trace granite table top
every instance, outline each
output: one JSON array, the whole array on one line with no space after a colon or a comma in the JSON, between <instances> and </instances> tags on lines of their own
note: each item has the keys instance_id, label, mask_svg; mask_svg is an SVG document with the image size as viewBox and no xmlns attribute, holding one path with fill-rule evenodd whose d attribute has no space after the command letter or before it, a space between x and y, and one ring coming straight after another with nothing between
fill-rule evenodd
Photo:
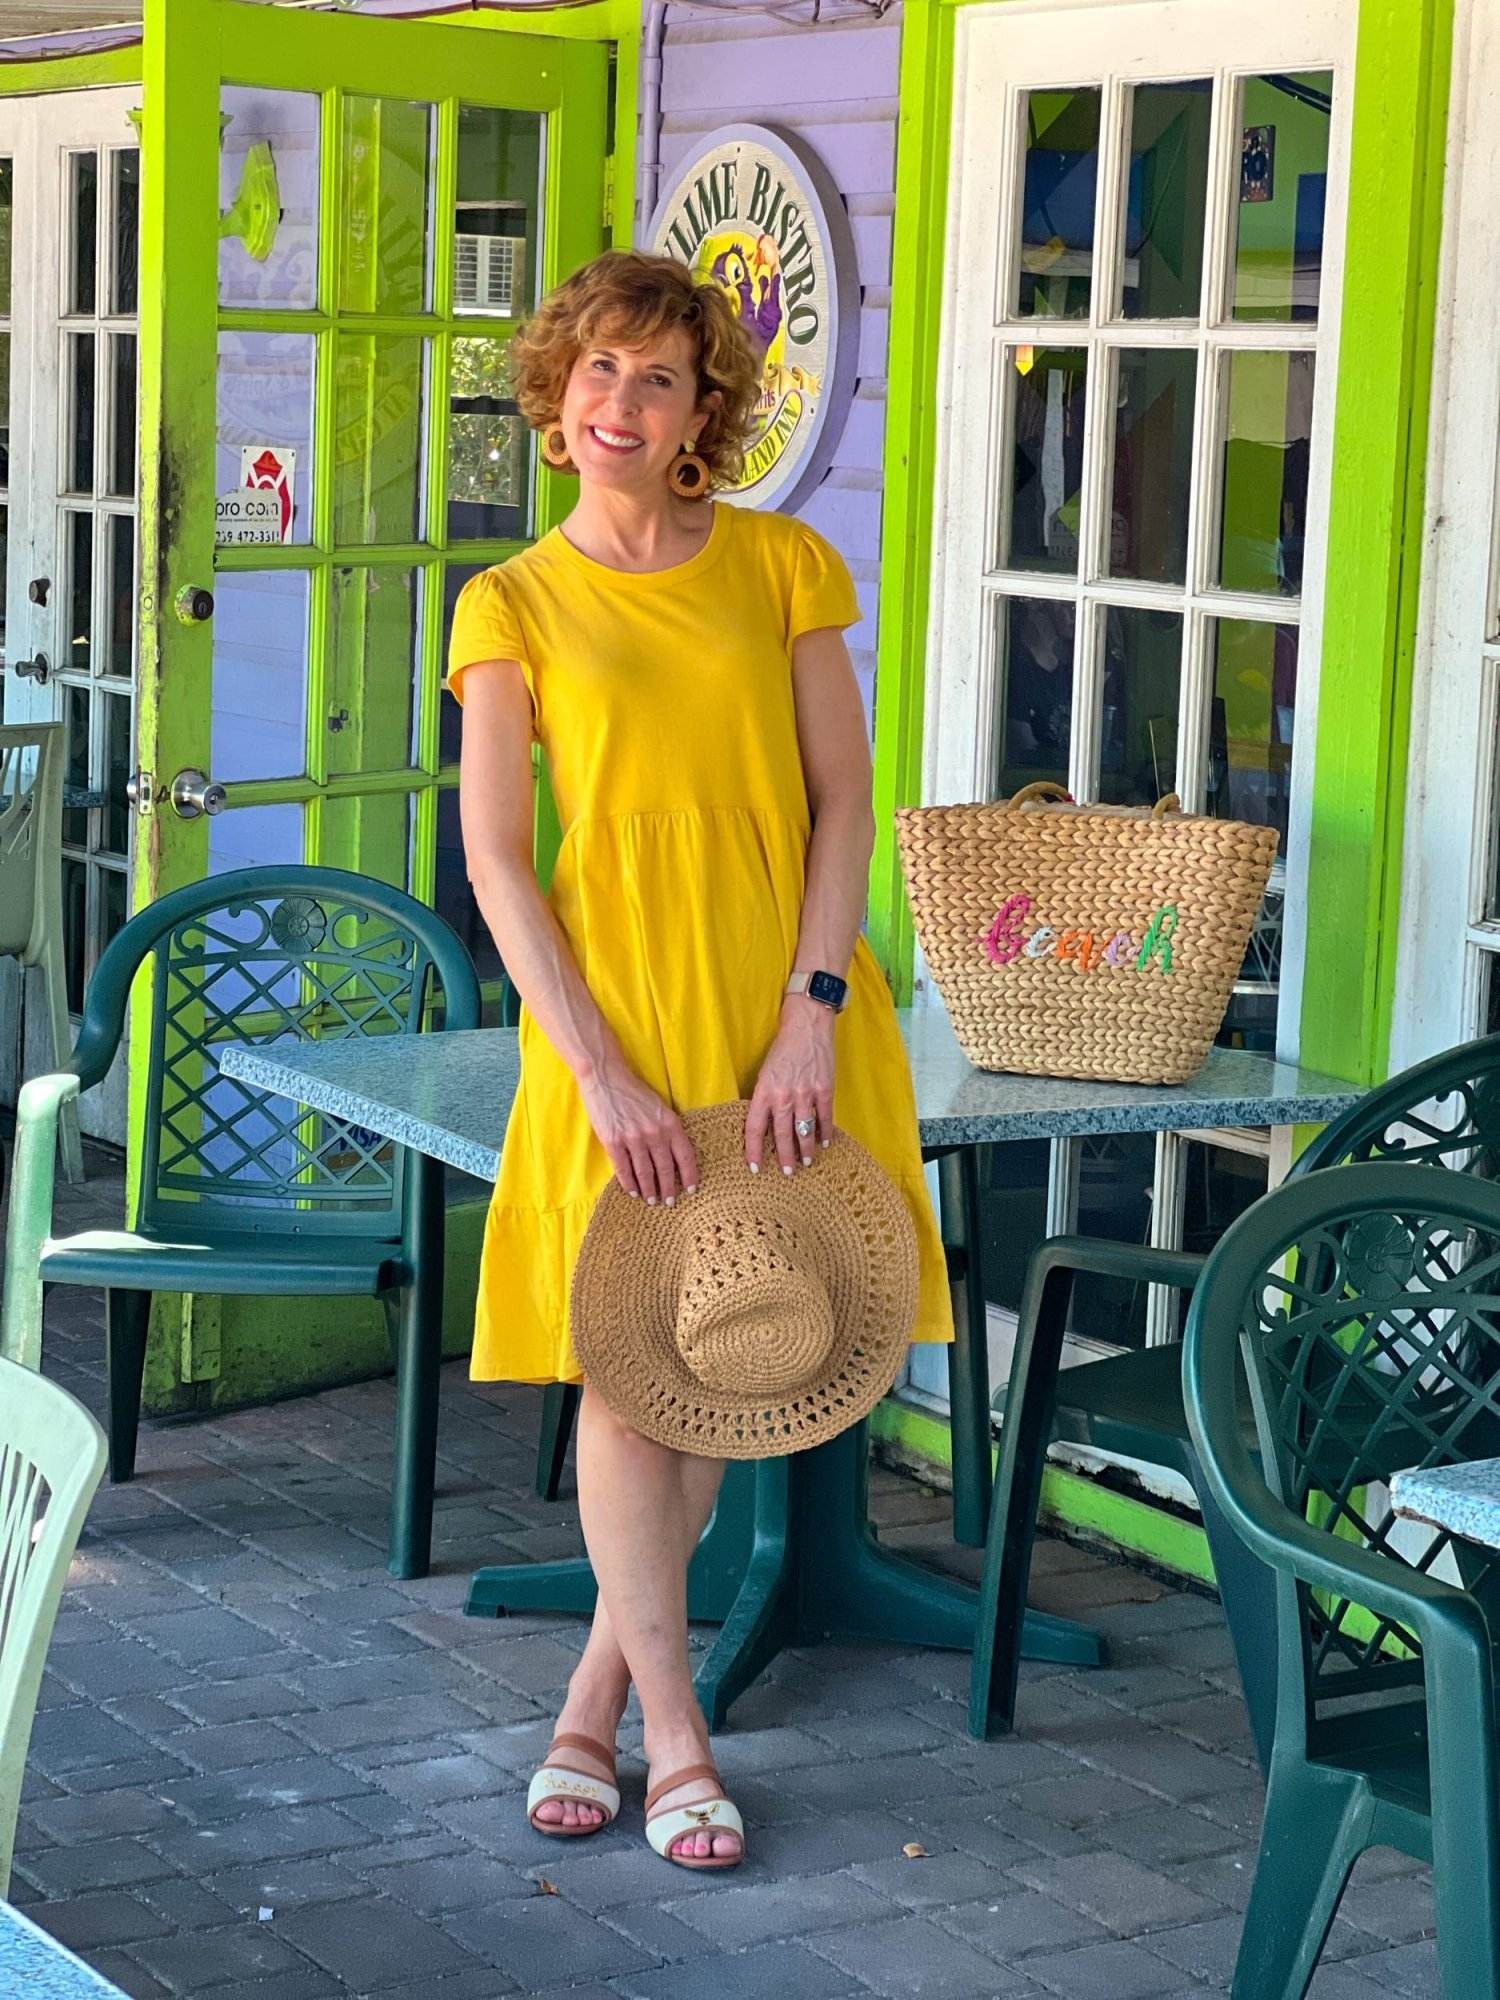
<instances>
[{"instance_id":1,"label":"granite table top","mask_svg":"<svg viewBox=\"0 0 1500 2000\"><path fill-rule=\"evenodd\" d=\"M1028 1139L1328 1122L1359 1099L1359 1087L1261 1055L1215 1048L1198 1074L1185 1085L1157 1087L1046 1079L977 1070L966 1060L941 1007L900 1009L898 1016L911 1065L922 1144L929 1149ZM219 1052L223 1072L263 1089L350 1121L492 1182L519 1073L516 1029L482 1029L408 1038L372 1037L320 1044L228 1045Z\"/></svg>"},{"instance_id":2,"label":"granite table top","mask_svg":"<svg viewBox=\"0 0 1500 2000\"><path fill-rule=\"evenodd\" d=\"M1443 1468L1397 1473L1392 1480L1392 1506L1397 1515L1441 1528L1463 1539L1500 1550L1500 1459L1487 1459Z\"/></svg>"},{"instance_id":3,"label":"granite table top","mask_svg":"<svg viewBox=\"0 0 1500 2000\"><path fill-rule=\"evenodd\" d=\"M0 1901L0 1994L26 2000L126 2000L120 1989L97 1973L7 1902Z\"/></svg>"}]
</instances>

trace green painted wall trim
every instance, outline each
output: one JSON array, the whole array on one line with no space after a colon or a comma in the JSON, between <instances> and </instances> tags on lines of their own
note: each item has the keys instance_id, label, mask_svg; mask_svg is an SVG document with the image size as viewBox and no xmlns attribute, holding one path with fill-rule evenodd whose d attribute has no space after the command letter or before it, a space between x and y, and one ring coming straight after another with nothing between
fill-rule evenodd
<instances>
[{"instance_id":1,"label":"green painted wall trim","mask_svg":"<svg viewBox=\"0 0 1500 2000\"><path fill-rule=\"evenodd\" d=\"M1213 1585L1214 1576L1203 1529L1147 1502L1118 1492L1100 1482L1053 1464L1044 1471L1041 1501L1041 1520L1084 1532L1120 1550L1192 1580ZM891 1397L876 1407L869 1421L872 1438L896 1445L902 1452L937 1469L951 1468L951 1435L945 1419Z\"/></svg>"},{"instance_id":2,"label":"green painted wall trim","mask_svg":"<svg viewBox=\"0 0 1500 2000\"><path fill-rule=\"evenodd\" d=\"M136 83L142 75L142 51L139 41L124 47L74 56L0 64L0 96L41 93Z\"/></svg>"},{"instance_id":3,"label":"green painted wall trim","mask_svg":"<svg viewBox=\"0 0 1500 2000\"><path fill-rule=\"evenodd\" d=\"M1337 387L1309 871L1308 938L1301 1018L1301 1058L1306 1063L1366 1082L1385 1076L1394 994L1412 671L1415 647L1454 0L1362 0L1358 28L1340 353Z\"/></svg>"}]
</instances>

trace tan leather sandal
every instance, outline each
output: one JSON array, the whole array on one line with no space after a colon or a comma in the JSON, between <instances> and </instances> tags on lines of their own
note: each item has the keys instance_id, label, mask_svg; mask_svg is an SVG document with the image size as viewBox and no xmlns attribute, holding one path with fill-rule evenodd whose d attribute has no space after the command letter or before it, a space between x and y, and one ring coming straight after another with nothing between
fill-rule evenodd
<instances>
[{"instance_id":1,"label":"tan leather sandal","mask_svg":"<svg viewBox=\"0 0 1500 2000\"><path fill-rule=\"evenodd\" d=\"M583 1734L561 1733L555 1736L543 1763L532 1778L527 1797L528 1821L537 1832L554 1837L582 1837L598 1832L613 1822L620 1809L620 1794L616 1784L570 1768L567 1763L558 1760L557 1752L569 1749L585 1751L615 1773L616 1757L613 1749ZM606 1816L595 1824L568 1824L538 1821L536 1815L541 1803L568 1800L596 1807Z\"/></svg>"},{"instance_id":2,"label":"tan leather sandal","mask_svg":"<svg viewBox=\"0 0 1500 2000\"><path fill-rule=\"evenodd\" d=\"M708 1779L722 1787L722 1780L713 1763L700 1763L681 1769L665 1778L649 1790L645 1803L647 1839L656 1852L676 1866L693 1869L722 1869L738 1866L745 1856L745 1838L742 1818L735 1805L721 1792L718 1797L653 1814L653 1807L659 1799L681 1786L698 1779ZM732 1833L740 1839L739 1852L732 1856L689 1856L673 1853L672 1843L687 1834L701 1831Z\"/></svg>"}]
</instances>

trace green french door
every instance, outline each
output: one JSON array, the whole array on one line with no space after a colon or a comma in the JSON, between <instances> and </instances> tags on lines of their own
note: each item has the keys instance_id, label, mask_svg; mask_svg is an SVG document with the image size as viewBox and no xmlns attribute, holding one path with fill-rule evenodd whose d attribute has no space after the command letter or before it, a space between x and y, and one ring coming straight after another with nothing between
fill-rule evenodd
<instances>
[{"instance_id":1,"label":"green french door","mask_svg":"<svg viewBox=\"0 0 1500 2000\"><path fill-rule=\"evenodd\" d=\"M136 785L136 906L190 880L246 865L306 860L355 869L409 889L451 918L491 979L499 973L465 879L457 826L457 709L441 686L447 633L461 584L552 525L557 482L539 487L533 440L509 395L508 342L541 291L604 244L607 58L604 47L434 23L307 13L222 0L147 2L141 296L160 307L142 318L142 651Z\"/></svg>"}]
</instances>

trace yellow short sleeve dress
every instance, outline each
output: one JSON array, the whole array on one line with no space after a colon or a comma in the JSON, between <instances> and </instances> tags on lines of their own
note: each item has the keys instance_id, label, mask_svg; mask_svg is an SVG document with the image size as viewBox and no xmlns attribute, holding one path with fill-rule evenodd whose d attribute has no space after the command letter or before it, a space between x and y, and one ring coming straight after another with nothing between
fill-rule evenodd
<instances>
[{"instance_id":1,"label":"yellow short sleeve dress","mask_svg":"<svg viewBox=\"0 0 1500 2000\"><path fill-rule=\"evenodd\" d=\"M811 823L799 751L791 669L792 640L810 629L851 626L861 615L845 564L817 534L789 517L716 504L708 541L688 562L653 574L620 573L582 554L556 528L527 551L471 580L459 598L450 639L449 686L461 703L465 670L482 660L515 659L524 673L564 832L548 897L590 991L636 1070L680 1112L750 1094L776 1028L797 941ZM588 1121L572 1074L523 1008L519 1033L522 1067L484 1237L472 1377L539 1382L581 1379L567 1329L571 1273L592 1208L613 1170ZM924 1179L911 1081L888 986L863 936L849 969L850 997L836 1024L835 1120L877 1157L903 1189L919 1235L921 1278L916 1340L951 1340L953 1328L941 1239Z\"/></svg>"}]
</instances>

